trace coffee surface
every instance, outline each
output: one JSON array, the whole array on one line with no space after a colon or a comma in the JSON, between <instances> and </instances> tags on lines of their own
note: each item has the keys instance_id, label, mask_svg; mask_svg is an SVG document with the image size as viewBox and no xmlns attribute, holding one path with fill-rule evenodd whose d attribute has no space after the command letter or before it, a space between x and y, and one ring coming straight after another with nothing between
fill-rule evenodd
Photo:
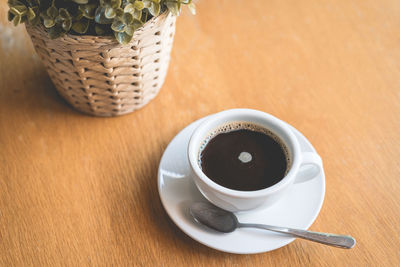
<instances>
[{"instance_id":1,"label":"coffee surface","mask_svg":"<svg viewBox=\"0 0 400 267\"><path fill-rule=\"evenodd\" d=\"M288 165L287 151L277 139L265 133L247 129L232 130L234 131L220 133L213 137L206 145L200 154L200 163L202 170L208 178L220 185L231 189L243 191L253 191L263 189L271 186L277 183L284 178Z\"/></svg>"}]
</instances>

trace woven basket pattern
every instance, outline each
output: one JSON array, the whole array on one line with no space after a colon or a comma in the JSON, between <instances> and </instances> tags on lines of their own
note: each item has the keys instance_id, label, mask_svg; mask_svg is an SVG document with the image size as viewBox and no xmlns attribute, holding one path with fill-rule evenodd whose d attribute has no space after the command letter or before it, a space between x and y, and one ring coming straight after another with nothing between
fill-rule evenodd
<instances>
[{"instance_id":1,"label":"woven basket pattern","mask_svg":"<svg viewBox=\"0 0 400 267\"><path fill-rule=\"evenodd\" d=\"M35 48L46 68L57 90L73 107L82 112L98 116L113 116L125 114L140 108L146 104L157 95L164 81L168 67L175 29L176 18L168 11L149 21L136 31L131 42L127 45L120 45L114 38L107 36L80 36L67 34L63 37L53 40L49 39L48 35L42 27L33 27L27 26L27 30L30 35Z\"/></svg>"}]
</instances>

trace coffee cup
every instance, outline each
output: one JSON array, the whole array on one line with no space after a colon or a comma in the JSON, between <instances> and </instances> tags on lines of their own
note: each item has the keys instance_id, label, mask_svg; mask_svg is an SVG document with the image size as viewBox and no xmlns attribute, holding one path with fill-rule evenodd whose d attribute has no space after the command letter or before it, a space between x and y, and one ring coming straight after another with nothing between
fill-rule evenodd
<instances>
[{"instance_id":1,"label":"coffee cup","mask_svg":"<svg viewBox=\"0 0 400 267\"><path fill-rule=\"evenodd\" d=\"M312 179L318 175L322 170L322 161L319 155L314 152L307 152L301 151L299 142L294 134L287 124L273 116L264 112L250 109L231 109L213 115L205 119L194 131L190 139L188 147L188 158L193 174L194 181L201 194L212 203L220 208L234 212L241 211L246 211L258 208L271 206L286 194L293 183ZM228 129L230 125L254 125L270 133L278 138L282 144L289 160L287 168L282 178L276 183L268 187L249 191L232 189L217 183L211 179L203 172L201 164L201 154L211 139L215 138L218 134L219 129ZM314 166L311 168L300 168L305 165Z\"/></svg>"}]
</instances>

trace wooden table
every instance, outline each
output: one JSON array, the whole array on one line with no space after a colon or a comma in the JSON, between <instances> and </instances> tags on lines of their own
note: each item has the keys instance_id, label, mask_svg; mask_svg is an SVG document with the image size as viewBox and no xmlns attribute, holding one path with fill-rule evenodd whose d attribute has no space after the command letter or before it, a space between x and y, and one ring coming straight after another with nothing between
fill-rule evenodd
<instances>
[{"instance_id":1,"label":"wooden table","mask_svg":"<svg viewBox=\"0 0 400 267\"><path fill-rule=\"evenodd\" d=\"M6 20L6 4L2 0L0 7L0 266L180 266L400 266L400 98L400 1L349 0L327 1L198 1L198 15L192 16L186 12L180 17L168 76L159 96L146 107L129 115L113 118L95 118L75 112L57 93L33 49L23 27L13 28ZM223 253L201 245L184 234L169 218L162 207L157 190L157 169L162 153L172 138L189 123L208 114L235 107L247 107L266 111L290 123L304 133L317 149L324 161L326 176L326 196L321 212L311 228L315 230L350 234L357 238L357 246L351 250L343 250L300 240L272 252L254 255L238 255Z\"/></svg>"}]
</instances>

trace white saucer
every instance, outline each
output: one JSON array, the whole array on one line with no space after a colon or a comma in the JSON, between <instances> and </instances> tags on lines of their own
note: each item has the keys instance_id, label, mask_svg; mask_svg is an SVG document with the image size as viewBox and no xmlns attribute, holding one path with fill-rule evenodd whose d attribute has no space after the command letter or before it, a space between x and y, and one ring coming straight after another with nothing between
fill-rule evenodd
<instances>
[{"instance_id":1,"label":"white saucer","mask_svg":"<svg viewBox=\"0 0 400 267\"><path fill-rule=\"evenodd\" d=\"M204 118L191 124L181 131L170 143L164 153L159 166L158 177L158 188L162 203L169 216L180 229L195 240L207 246L221 251L240 254L250 254L270 251L286 245L296 239L280 234L256 229L242 228L227 234L217 232L199 224L192 219L188 210L191 203L195 201L206 201L196 187L192 179L192 175L187 157L187 147L191 134ZM325 192L325 176L323 170L318 176L311 180L294 184L286 195L274 205L265 209L237 214L240 222L262 223L271 225L284 226L301 229L308 229L317 217L322 206ZM296 129L289 125L295 134L299 141L302 151L316 151L309 141Z\"/></svg>"}]
</instances>

